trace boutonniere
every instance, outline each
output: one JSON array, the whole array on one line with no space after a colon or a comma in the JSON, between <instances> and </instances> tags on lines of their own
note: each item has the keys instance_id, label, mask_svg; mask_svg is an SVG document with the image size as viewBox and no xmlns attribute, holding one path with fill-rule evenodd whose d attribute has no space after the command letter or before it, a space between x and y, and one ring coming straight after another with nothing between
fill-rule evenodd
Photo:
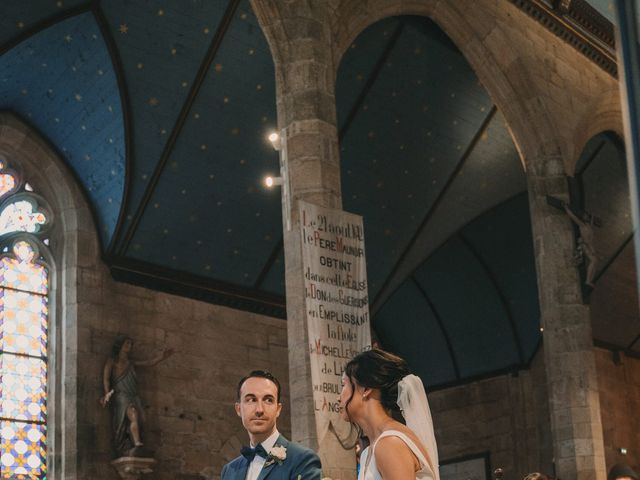
<instances>
[{"instance_id":1,"label":"boutonniere","mask_svg":"<svg viewBox=\"0 0 640 480\"><path fill-rule=\"evenodd\" d=\"M286 447L278 445L275 445L270 451L266 461L264 467L266 467L274 463L280 464L285 460L287 455L286 451Z\"/></svg>"}]
</instances>

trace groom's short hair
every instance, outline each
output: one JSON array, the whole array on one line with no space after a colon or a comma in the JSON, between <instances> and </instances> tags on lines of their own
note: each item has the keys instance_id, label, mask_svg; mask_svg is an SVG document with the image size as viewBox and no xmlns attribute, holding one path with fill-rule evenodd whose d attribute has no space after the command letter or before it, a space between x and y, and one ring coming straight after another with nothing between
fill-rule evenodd
<instances>
[{"instance_id":1,"label":"groom's short hair","mask_svg":"<svg viewBox=\"0 0 640 480\"><path fill-rule=\"evenodd\" d=\"M237 386L237 401L240 402L240 394L241 388L245 381L251 378L264 378L269 380L275 384L277 388L277 402L280 403L281 392L281 388L280 383L276 377L268 371L262 370L254 370L240 380Z\"/></svg>"}]
</instances>

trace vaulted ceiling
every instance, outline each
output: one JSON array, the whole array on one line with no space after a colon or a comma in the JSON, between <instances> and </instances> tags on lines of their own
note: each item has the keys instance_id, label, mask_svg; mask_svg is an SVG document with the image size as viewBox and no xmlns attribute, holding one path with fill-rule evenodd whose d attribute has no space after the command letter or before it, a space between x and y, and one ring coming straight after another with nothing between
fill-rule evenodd
<instances>
[{"instance_id":1,"label":"vaulted ceiling","mask_svg":"<svg viewBox=\"0 0 640 480\"><path fill-rule=\"evenodd\" d=\"M92 208L105 259L116 279L284 318L284 284L280 195L261 186L262 177L278 170L278 158L265 136L276 127L274 69L269 49L248 1L158 0L149 3L114 0L103 2L33 0L5 5L0 20L0 107L14 111L50 141L81 185ZM429 386L437 387L527 366L540 343L539 309L524 172L504 120L460 52L432 21L418 17L393 17L372 25L355 40L340 64L336 89L344 209L364 216L373 327L382 345L404 355ZM586 173L620 155L610 141L585 152ZM609 338L603 328L603 342L631 348L628 337L640 332L635 326L621 338ZM613 266L624 249L612 247L607 252ZM610 245L628 244L629 229ZM611 182L624 182L625 172L619 169ZM586 185L600 174L583 173ZM589 192L600 191L597 179Z\"/></svg>"}]
</instances>

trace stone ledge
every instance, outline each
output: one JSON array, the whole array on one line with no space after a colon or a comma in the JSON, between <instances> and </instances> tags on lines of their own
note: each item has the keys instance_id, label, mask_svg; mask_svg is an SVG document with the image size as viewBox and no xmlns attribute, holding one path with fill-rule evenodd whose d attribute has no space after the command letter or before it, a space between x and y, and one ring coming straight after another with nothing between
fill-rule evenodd
<instances>
[{"instance_id":1,"label":"stone ledge","mask_svg":"<svg viewBox=\"0 0 640 480\"><path fill-rule=\"evenodd\" d=\"M152 458L136 457L121 457L112 461L111 463L117 471L120 477L125 480L138 480L142 475L154 472L151 468L155 465L156 460Z\"/></svg>"}]
</instances>

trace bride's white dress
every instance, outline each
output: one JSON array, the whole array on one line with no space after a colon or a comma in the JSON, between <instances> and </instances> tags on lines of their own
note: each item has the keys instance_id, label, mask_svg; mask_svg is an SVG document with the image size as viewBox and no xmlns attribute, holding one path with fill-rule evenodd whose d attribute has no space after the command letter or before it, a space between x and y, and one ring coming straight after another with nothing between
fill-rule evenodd
<instances>
[{"instance_id":1,"label":"bride's white dress","mask_svg":"<svg viewBox=\"0 0 640 480\"><path fill-rule=\"evenodd\" d=\"M433 471L424 455L418 446L404 433L396 430L387 430L378 437L373 445L364 449L360 459L361 464L358 480L382 480L382 477L377 467L374 453L376 446L380 439L389 436L394 436L398 437L404 441L414 454L420 463L420 470L416 472L416 480L435 480L439 478Z\"/></svg>"}]
</instances>

